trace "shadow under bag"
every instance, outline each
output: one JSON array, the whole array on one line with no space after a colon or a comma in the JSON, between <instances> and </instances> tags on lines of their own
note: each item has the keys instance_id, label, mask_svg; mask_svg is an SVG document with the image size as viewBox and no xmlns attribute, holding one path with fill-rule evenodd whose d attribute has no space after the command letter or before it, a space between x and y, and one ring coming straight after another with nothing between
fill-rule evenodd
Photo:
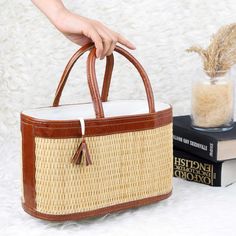
<instances>
[{"instance_id":1,"label":"shadow under bag","mask_svg":"<svg viewBox=\"0 0 236 236\"><path fill-rule=\"evenodd\" d=\"M170 196L172 189L173 162L172 145L172 109L170 105L155 101L150 83L147 75L140 63L128 52L120 47L116 46L115 51L128 59L138 71L143 81L147 96L147 100L125 100L107 101L114 61L113 54L106 58L106 67L101 96L99 91L95 71L96 51L92 43L84 46L74 54L68 63L62 76L55 95L53 106L31 109L21 112L22 154L22 179L23 183L22 204L25 211L31 215L42 219L53 220L75 220L102 215L109 213L152 203L162 200ZM89 88L93 103L87 103L67 105L58 105L64 87L70 72L75 63L85 52L90 50L87 62L87 75Z\"/></svg>"}]
</instances>

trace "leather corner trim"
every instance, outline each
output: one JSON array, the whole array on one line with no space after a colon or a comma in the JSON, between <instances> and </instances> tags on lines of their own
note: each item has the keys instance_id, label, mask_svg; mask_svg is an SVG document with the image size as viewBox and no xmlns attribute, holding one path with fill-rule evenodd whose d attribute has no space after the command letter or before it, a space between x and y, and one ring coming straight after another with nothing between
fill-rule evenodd
<instances>
[{"instance_id":1,"label":"leather corner trim","mask_svg":"<svg viewBox=\"0 0 236 236\"><path fill-rule=\"evenodd\" d=\"M36 197L35 186L35 138L34 129L33 125L27 124L26 124L22 126L22 133L21 131L22 137L22 164L23 184L23 190L24 198L25 202L33 208L36 208L35 195Z\"/></svg>"}]
</instances>

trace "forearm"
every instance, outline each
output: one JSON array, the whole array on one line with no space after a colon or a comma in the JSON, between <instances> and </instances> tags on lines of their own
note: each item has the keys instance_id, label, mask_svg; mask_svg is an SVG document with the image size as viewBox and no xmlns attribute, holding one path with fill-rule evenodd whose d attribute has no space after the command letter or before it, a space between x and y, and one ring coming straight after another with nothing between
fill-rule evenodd
<instances>
[{"instance_id":1,"label":"forearm","mask_svg":"<svg viewBox=\"0 0 236 236\"><path fill-rule=\"evenodd\" d=\"M100 22L96 20L90 19L73 13L66 9L62 1L63 0L31 0L49 19L53 23L57 29L73 42L82 46L92 41L95 44L97 57L102 59L106 56L112 53L117 43L120 43L125 46L131 49L135 49L135 46L121 35L113 31L104 25Z\"/></svg>"},{"instance_id":2,"label":"forearm","mask_svg":"<svg viewBox=\"0 0 236 236\"><path fill-rule=\"evenodd\" d=\"M59 19L59 18L62 14L63 13L67 11L67 10L64 5L62 1L60 0L31 0L48 18L57 28L57 23Z\"/></svg>"}]
</instances>

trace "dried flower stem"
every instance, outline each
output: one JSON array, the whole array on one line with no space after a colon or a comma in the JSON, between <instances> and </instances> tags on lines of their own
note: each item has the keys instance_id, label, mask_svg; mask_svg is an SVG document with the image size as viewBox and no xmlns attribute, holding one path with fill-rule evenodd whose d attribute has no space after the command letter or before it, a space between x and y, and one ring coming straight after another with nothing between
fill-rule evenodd
<instances>
[{"instance_id":1,"label":"dried flower stem","mask_svg":"<svg viewBox=\"0 0 236 236\"><path fill-rule=\"evenodd\" d=\"M187 52L194 52L200 55L203 61L203 66L206 73L210 78L211 82L214 84L214 77L220 77L226 74L229 69L236 63L236 23L232 24L221 27L215 35L213 35L209 46L205 49L199 46L193 46L188 49L187 48Z\"/></svg>"}]
</instances>

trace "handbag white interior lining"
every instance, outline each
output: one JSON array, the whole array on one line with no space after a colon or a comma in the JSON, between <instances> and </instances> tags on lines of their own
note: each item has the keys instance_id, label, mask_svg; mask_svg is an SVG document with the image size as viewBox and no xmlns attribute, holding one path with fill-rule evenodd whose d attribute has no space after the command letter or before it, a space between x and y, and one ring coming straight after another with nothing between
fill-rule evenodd
<instances>
[{"instance_id":1,"label":"handbag white interior lining","mask_svg":"<svg viewBox=\"0 0 236 236\"><path fill-rule=\"evenodd\" d=\"M82 118L87 119L96 118L93 105L92 103L81 103L83 104L64 105L56 107L50 107L36 108L23 111L22 113L28 116L39 119L50 120L76 120L82 117ZM125 116L128 115L144 114L149 112L147 100L118 100L114 101L108 101L103 103L103 106L105 117ZM156 112L164 110L170 108L171 105L155 101L155 106Z\"/></svg>"}]
</instances>

